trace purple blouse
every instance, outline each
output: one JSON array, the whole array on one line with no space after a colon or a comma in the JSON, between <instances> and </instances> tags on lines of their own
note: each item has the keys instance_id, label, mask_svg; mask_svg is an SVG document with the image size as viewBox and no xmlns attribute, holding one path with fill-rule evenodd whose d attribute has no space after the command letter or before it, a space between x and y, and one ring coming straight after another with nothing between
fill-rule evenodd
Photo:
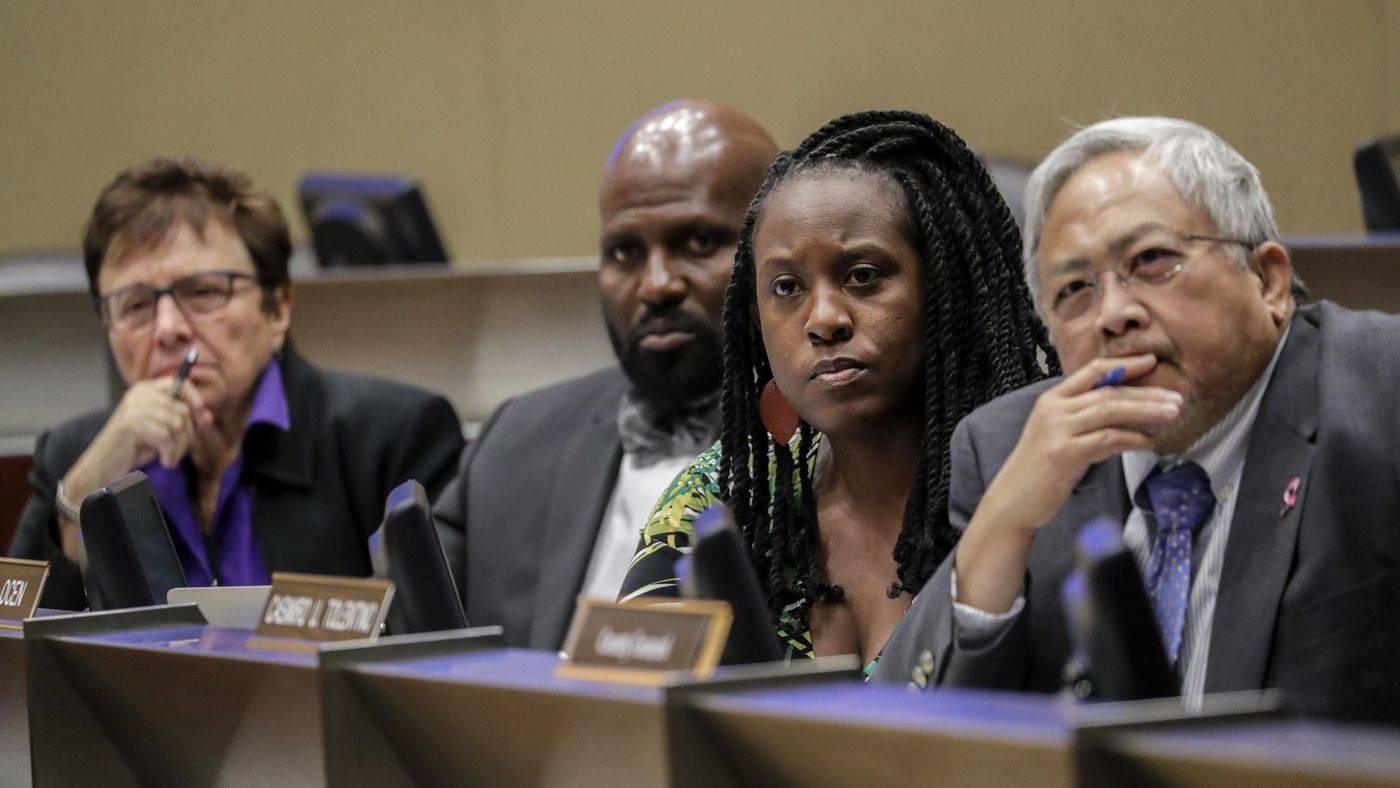
<instances>
[{"instance_id":1,"label":"purple blouse","mask_svg":"<svg viewBox=\"0 0 1400 788\"><path fill-rule=\"evenodd\" d=\"M187 457L177 468L165 468L155 459L140 469L147 475L171 531L172 540L190 586L229 585L262 585L270 582L270 574L262 558L252 519L252 492L250 483L242 478L243 456L241 452L223 473L219 487L211 532L207 535L201 531L195 514L194 491L195 470ZM290 429L289 409L278 360L274 358L260 376L242 438L246 444L248 430L261 423L285 432Z\"/></svg>"}]
</instances>

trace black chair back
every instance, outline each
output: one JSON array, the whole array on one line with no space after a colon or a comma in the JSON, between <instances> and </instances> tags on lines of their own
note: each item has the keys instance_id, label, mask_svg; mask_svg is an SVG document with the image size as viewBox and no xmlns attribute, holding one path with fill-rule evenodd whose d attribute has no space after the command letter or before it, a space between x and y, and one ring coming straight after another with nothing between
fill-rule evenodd
<instances>
[{"instance_id":1,"label":"black chair back","mask_svg":"<svg viewBox=\"0 0 1400 788\"><path fill-rule=\"evenodd\" d=\"M1364 221L1368 231L1400 231L1400 134L1393 134L1364 142L1358 147L1354 156L1354 168L1361 199Z\"/></svg>"}]
</instances>

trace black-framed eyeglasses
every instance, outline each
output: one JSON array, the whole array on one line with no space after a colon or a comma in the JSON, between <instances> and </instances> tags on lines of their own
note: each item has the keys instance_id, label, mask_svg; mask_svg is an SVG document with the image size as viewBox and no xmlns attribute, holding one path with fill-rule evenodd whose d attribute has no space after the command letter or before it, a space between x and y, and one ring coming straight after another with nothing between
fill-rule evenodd
<instances>
[{"instance_id":1,"label":"black-framed eyeglasses","mask_svg":"<svg viewBox=\"0 0 1400 788\"><path fill-rule=\"evenodd\" d=\"M1050 296L1050 310L1056 318L1062 321L1072 321L1088 315L1100 300L1104 274L1112 275L1123 288L1150 288L1160 286L1168 282L1184 269L1191 259L1182 247L1191 242L1206 241L1239 246L1252 251L1259 243L1228 237L1199 234L1168 234L1161 238L1149 237L1134 245L1135 253L1113 266L1088 271L1054 283L1054 289Z\"/></svg>"},{"instance_id":2,"label":"black-framed eyeglasses","mask_svg":"<svg viewBox=\"0 0 1400 788\"><path fill-rule=\"evenodd\" d=\"M184 315L192 320L219 312L229 304L235 291L236 284L241 281L257 282L257 277L247 273L228 271L210 271L193 274L177 279L165 288L155 288L144 285L134 285L118 289L96 298L96 308L103 324L108 330L124 331L144 327L155 319L160 298L169 295Z\"/></svg>"}]
</instances>

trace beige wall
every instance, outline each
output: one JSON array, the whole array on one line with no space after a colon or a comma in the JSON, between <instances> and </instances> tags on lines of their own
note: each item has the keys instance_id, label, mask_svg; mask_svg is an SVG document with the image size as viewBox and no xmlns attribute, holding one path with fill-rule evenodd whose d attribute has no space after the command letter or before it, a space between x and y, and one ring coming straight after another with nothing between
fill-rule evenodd
<instances>
[{"instance_id":1,"label":"beige wall","mask_svg":"<svg viewBox=\"0 0 1400 788\"><path fill-rule=\"evenodd\" d=\"M1400 3L1395 0L881 0L802 2L531 2L520 0L381 2L177 2L0 0L0 251L72 245L97 189L123 165L157 153L188 152L242 164L290 205L297 176L310 167L419 172L455 256L462 259L587 254L595 244L594 185L614 136L642 110L679 95L701 95L729 101L754 113L788 146L838 112L899 105L927 111L953 126L980 149L1036 158L1063 136L1070 123L1092 121L1118 112L1186 115L1218 130L1261 167L1286 232L1354 230L1361 228L1349 157L1360 138L1400 128Z\"/></svg>"}]
</instances>

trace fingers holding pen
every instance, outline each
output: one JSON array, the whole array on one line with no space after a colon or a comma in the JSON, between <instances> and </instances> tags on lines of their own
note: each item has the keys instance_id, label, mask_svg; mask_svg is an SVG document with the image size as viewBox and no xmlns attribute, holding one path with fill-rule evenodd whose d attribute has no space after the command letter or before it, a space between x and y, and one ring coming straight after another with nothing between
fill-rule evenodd
<instances>
[{"instance_id":1,"label":"fingers holding pen","mask_svg":"<svg viewBox=\"0 0 1400 788\"><path fill-rule=\"evenodd\" d=\"M129 437L136 463L140 464L143 457L158 459L164 467L175 467L186 452L193 436L193 419L187 402L172 397L173 378L164 378L135 384L129 389L113 419Z\"/></svg>"},{"instance_id":2,"label":"fingers holding pen","mask_svg":"<svg viewBox=\"0 0 1400 788\"><path fill-rule=\"evenodd\" d=\"M1037 397L1017 444L984 493L960 543L957 555L959 601L990 612L1006 612L1021 591L1031 544L1037 532L1061 510L1077 482L1092 465L1126 451L1153 450L1156 430L1180 417L1184 403L1181 393L1158 386L1140 385L1161 363L1154 354L1095 359Z\"/></svg>"},{"instance_id":3,"label":"fingers holding pen","mask_svg":"<svg viewBox=\"0 0 1400 788\"><path fill-rule=\"evenodd\" d=\"M1158 364L1158 358L1151 353L1132 356L1099 358L1086 364L1080 369L1065 378L1056 389L1070 395L1107 388L1113 388L1130 383L1152 372Z\"/></svg>"},{"instance_id":4,"label":"fingers holding pen","mask_svg":"<svg viewBox=\"0 0 1400 788\"><path fill-rule=\"evenodd\" d=\"M1159 363L1154 355L1148 354L1130 357L1097 359L1079 370L1049 392L1057 419L1070 436L1105 428L1142 429L1169 422L1179 416L1185 400L1179 392L1163 387L1128 385L1153 371Z\"/></svg>"},{"instance_id":5,"label":"fingers holding pen","mask_svg":"<svg viewBox=\"0 0 1400 788\"><path fill-rule=\"evenodd\" d=\"M176 467L187 456L199 433L215 427L214 415L197 387L186 379L177 383L178 375L136 381L125 392L108 420L63 478L67 493L71 500L80 500L94 490L156 459L165 467ZM66 523L64 527L76 527L77 523Z\"/></svg>"},{"instance_id":6,"label":"fingers holding pen","mask_svg":"<svg viewBox=\"0 0 1400 788\"><path fill-rule=\"evenodd\" d=\"M125 444L130 466L121 473L155 458L167 467L175 467L188 451L196 432L213 426L213 416L195 386L186 382L179 387L180 399L174 396L176 379L171 376L134 383L128 390L110 421L116 444Z\"/></svg>"},{"instance_id":7,"label":"fingers holding pen","mask_svg":"<svg viewBox=\"0 0 1400 788\"><path fill-rule=\"evenodd\" d=\"M1180 392L1141 383L1161 363L1154 354L1137 356L1095 359L1039 395L1025 424L1017 444L984 493L960 543L957 556L959 601L990 612L1005 612L1022 589L1027 559L1035 534L1061 510L1077 482L1092 465L1126 451L1153 449L1156 429L1180 417L1184 402Z\"/></svg>"},{"instance_id":8,"label":"fingers holding pen","mask_svg":"<svg viewBox=\"0 0 1400 788\"><path fill-rule=\"evenodd\" d=\"M1020 525L1040 526L1061 504L1090 465L1124 451L1152 449L1154 431L1180 417L1184 399L1177 391L1153 386L1124 385L1150 374L1158 362L1154 355L1128 357L1098 359L1077 370L1059 384L1041 394L1031 412L1015 449L1008 459L994 486L1020 501L1026 522Z\"/></svg>"},{"instance_id":9,"label":"fingers holding pen","mask_svg":"<svg viewBox=\"0 0 1400 788\"><path fill-rule=\"evenodd\" d=\"M181 389L181 396L179 400L185 407L196 430L208 430L214 425L214 416L194 384L185 381Z\"/></svg>"},{"instance_id":10,"label":"fingers holding pen","mask_svg":"<svg viewBox=\"0 0 1400 788\"><path fill-rule=\"evenodd\" d=\"M1098 429L1117 427L1132 429L1148 428L1174 420L1180 415L1184 400L1180 393L1170 389L1129 387L1104 387L1080 394L1068 400L1062 416L1066 428L1074 435Z\"/></svg>"}]
</instances>

